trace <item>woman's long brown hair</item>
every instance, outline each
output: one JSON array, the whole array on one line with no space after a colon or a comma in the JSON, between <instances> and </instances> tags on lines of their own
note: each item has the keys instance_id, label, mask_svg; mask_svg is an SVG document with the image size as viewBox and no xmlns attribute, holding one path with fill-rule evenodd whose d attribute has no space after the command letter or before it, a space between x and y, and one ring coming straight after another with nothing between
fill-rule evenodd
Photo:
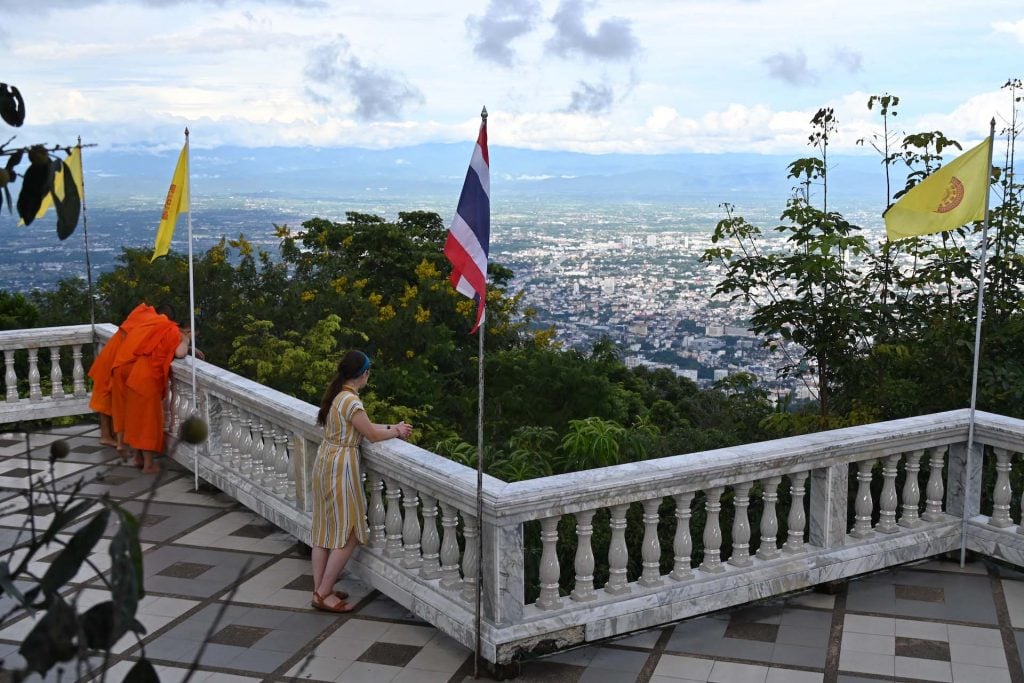
<instances>
[{"instance_id":1,"label":"woman's long brown hair","mask_svg":"<svg viewBox=\"0 0 1024 683\"><path fill-rule=\"evenodd\" d=\"M360 375L365 363L368 366L368 357L362 352L353 350L346 353L342 358L337 366L336 373L324 393L321 401L316 423L324 426L332 404L335 398L341 391L346 382Z\"/></svg>"}]
</instances>

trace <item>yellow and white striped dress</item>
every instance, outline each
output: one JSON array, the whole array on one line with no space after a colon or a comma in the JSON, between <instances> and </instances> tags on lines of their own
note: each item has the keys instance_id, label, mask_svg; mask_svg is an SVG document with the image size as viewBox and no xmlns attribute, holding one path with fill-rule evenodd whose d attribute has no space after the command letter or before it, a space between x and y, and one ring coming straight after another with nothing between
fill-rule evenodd
<instances>
[{"instance_id":1,"label":"yellow and white striped dress","mask_svg":"<svg viewBox=\"0 0 1024 683\"><path fill-rule=\"evenodd\" d=\"M323 440L318 450L312 473L313 517L311 540L313 546L325 548L340 548L346 545L350 532L354 532L359 542L366 544L369 532L366 520L366 502L359 464L359 445L363 436L352 426L351 420L357 411L364 409L358 395L346 387L334 399L325 423Z\"/></svg>"}]
</instances>

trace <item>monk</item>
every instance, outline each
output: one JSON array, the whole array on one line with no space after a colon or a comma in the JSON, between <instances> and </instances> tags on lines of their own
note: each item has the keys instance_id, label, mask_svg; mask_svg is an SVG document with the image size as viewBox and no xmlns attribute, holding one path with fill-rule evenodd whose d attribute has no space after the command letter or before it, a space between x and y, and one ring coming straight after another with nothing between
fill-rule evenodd
<instances>
[{"instance_id":1,"label":"monk","mask_svg":"<svg viewBox=\"0 0 1024 683\"><path fill-rule=\"evenodd\" d=\"M190 340L173 319L173 309L169 306L161 306L156 311L156 315L140 323L128 332L120 344L113 363L112 417L114 430L122 434L123 442L136 451L135 464L142 467L144 473L155 473L159 471L153 460L164 451L163 404L171 361L186 356Z\"/></svg>"},{"instance_id":2,"label":"monk","mask_svg":"<svg viewBox=\"0 0 1024 683\"><path fill-rule=\"evenodd\" d=\"M118 330L97 355L88 373L94 384L89 405L91 409L99 414L100 428L99 443L122 450L124 446L116 439L112 417L112 379L113 363L121 343L130 329L156 314L155 308L143 303L137 306L121 324Z\"/></svg>"}]
</instances>

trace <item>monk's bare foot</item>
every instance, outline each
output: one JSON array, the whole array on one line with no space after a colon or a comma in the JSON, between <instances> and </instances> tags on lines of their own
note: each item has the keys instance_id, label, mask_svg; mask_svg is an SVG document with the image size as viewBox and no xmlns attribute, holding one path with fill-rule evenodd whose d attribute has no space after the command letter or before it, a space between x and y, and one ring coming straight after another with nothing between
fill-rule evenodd
<instances>
[{"instance_id":1,"label":"monk's bare foot","mask_svg":"<svg viewBox=\"0 0 1024 683\"><path fill-rule=\"evenodd\" d=\"M143 474L156 474L160 472L161 468L155 465L151 465L153 466L143 468L142 471Z\"/></svg>"},{"instance_id":2,"label":"monk's bare foot","mask_svg":"<svg viewBox=\"0 0 1024 683\"><path fill-rule=\"evenodd\" d=\"M144 461L143 457L139 455L135 455L133 461L134 466L138 468L144 468Z\"/></svg>"},{"instance_id":3,"label":"monk's bare foot","mask_svg":"<svg viewBox=\"0 0 1024 683\"><path fill-rule=\"evenodd\" d=\"M118 445L115 439L109 438L99 437L98 442L102 445L117 448Z\"/></svg>"}]
</instances>

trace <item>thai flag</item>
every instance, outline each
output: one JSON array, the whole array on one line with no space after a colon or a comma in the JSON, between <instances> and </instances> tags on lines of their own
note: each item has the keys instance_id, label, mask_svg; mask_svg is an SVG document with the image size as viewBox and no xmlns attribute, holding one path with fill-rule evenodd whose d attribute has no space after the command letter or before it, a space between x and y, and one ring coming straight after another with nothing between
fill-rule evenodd
<instances>
[{"instance_id":1,"label":"thai flag","mask_svg":"<svg viewBox=\"0 0 1024 683\"><path fill-rule=\"evenodd\" d=\"M486 286L490 225L489 182L489 161L487 143L486 114L485 109L476 145L460 196L456 213L451 224L444 249L445 256L453 265L451 281L456 290L466 296L477 300L478 304L475 324L470 333L478 329L483 316L486 300Z\"/></svg>"}]
</instances>

